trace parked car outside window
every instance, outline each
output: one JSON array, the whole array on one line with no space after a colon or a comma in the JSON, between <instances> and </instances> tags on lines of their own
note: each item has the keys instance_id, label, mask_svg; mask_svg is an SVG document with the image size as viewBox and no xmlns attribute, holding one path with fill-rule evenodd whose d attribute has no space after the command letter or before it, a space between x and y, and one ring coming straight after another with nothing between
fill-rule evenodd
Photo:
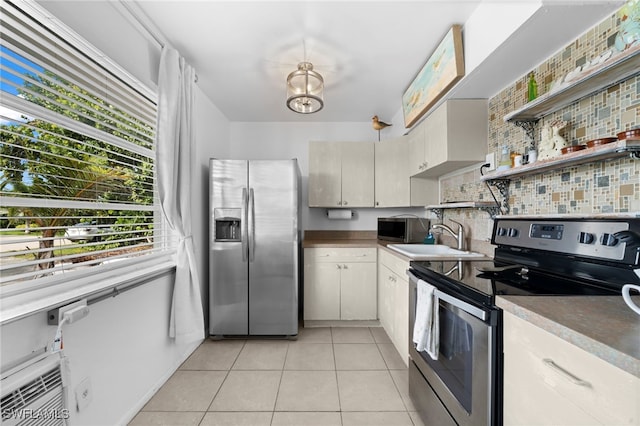
<instances>
[{"instance_id":1,"label":"parked car outside window","mask_svg":"<svg viewBox=\"0 0 640 426\"><path fill-rule=\"evenodd\" d=\"M83 222L77 223L67 228L65 232L65 238L73 242L84 241L92 242L95 241L100 241L102 234L113 232L111 228L105 225L99 226L95 220L91 222Z\"/></svg>"}]
</instances>

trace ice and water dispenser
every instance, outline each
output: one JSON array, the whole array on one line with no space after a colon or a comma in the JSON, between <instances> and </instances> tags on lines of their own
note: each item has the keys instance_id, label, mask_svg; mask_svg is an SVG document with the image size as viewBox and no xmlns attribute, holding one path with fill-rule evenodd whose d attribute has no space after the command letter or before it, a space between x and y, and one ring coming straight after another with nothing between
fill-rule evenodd
<instances>
[{"instance_id":1,"label":"ice and water dispenser","mask_svg":"<svg viewBox=\"0 0 640 426\"><path fill-rule=\"evenodd\" d=\"M214 215L215 229L214 240L217 242L241 242L241 209L214 209Z\"/></svg>"}]
</instances>

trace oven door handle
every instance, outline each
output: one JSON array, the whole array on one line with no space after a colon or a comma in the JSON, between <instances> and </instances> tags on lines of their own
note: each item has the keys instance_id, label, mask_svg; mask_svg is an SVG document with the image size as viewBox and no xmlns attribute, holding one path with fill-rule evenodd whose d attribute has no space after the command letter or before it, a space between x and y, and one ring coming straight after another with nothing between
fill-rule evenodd
<instances>
[{"instance_id":1,"label":"oven door handle","mask_svg":"<svg viewBox=\"0 0 640 426\"><path fill-rule=\"evenodd\" d=\"M438 289L436 289L434 293L439 299L444 301L483 321L487 321L488 313L481 309L461 300L454 297ZM415 284L412 285L417 285L419 278L412 274L411 272L407 271L410 280Z\"/></svg>"}]
</instances>

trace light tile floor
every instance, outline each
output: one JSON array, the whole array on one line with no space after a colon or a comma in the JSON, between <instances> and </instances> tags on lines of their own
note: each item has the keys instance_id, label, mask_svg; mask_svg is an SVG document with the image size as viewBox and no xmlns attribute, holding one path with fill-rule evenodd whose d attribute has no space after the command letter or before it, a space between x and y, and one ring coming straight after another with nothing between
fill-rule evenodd
<instances>
[{"instance_id":1,"label":"light tile floor","mask_svg":"<svg viewBox=\"0 0 640 426\"><path fill-rule=\"evenodd\" d=\"M130 425L212 425L280 426L284 425L307 426L398 426L423 425L414 409L408 395L408 371L397 351L382 328L351 327L301 329L297 340L206 340L182 365L134 418Z\"/></svg>"}]
</instances>

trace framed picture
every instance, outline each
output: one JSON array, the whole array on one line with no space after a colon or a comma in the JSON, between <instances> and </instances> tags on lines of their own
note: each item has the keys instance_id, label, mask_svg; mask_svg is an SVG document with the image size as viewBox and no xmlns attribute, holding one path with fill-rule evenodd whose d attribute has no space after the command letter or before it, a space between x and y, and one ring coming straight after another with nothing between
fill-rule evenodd
<instances>
[{"instance_id":1,"label":"framed picture","mask_svg":"<svg viewBox=\"0 0 640 426\"><path fill-rule=\"evenodd\" d=\"M464 76L464 63L461 25L453 25L411 83L404 93L402 99L405 127L409 128L423 115L459 80Z\"/></svg>"}]
</instances>

